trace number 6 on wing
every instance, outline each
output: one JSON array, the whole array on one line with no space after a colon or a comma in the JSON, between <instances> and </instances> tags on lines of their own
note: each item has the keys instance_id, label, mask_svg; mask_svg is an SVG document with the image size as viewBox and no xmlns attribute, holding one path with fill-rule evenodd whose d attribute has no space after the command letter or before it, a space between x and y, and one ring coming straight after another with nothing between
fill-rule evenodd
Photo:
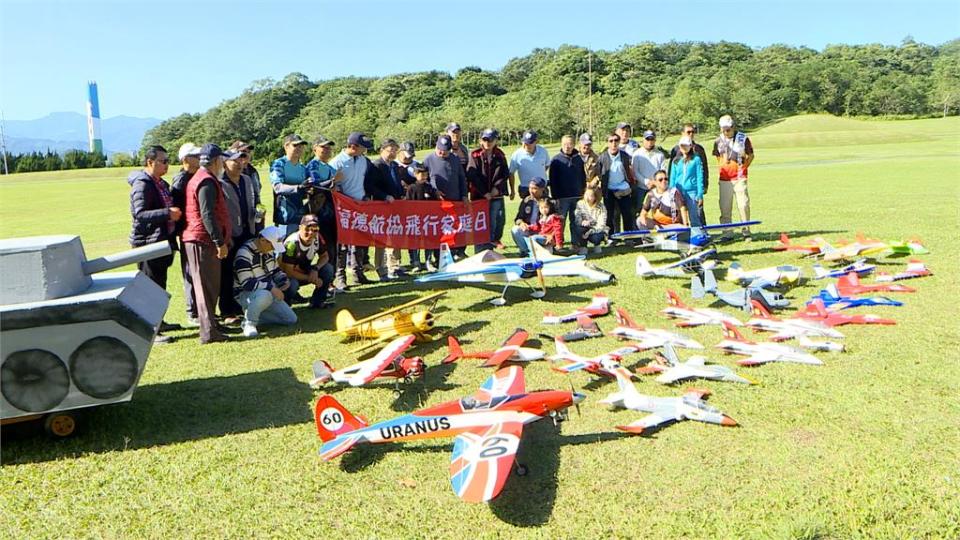
<instances>
[{"instance_id":1,"label":"number 6 on wing","mask_svg":"<svg viewBox=\"0 0 960 540\"><path fill-rule=\"evenodd\" d=\"M507 422L491 426L480 433L481 429L462 433L456 437L450 468L451 483L454 491L465 500L473 502L480 502L488 500L501 490L511 471L514 459L518 448L523 426L522 422Z\"/></svg>"}]
</instances>

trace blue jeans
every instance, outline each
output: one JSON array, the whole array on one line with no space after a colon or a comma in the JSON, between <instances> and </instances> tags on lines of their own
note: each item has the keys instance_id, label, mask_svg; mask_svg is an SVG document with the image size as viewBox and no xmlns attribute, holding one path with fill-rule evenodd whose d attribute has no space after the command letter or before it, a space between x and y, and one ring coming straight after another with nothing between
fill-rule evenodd
<instances>
[{"instance_id":1,"label":"blue jeans","mask_svg":"<svg viewBox=\"0 0 960 540\"><path fill-rule=\"evenodd\" d=\"M505 205L503 197L494 197L490 201L491 235L491 242L494 244L501 241L503 235L505 224Z\"/></svg>"},{"instance_id":2,"label":"blue jeans","mask_svg":"<svg viewBox=\"0 0 960 540\"><path fill-rule=\"evenodd\" d=\"M606 234L602 233L591 233L581 242L585 248L590 242L595 246L601 245L606 238Z\"/></svg>"},{"instance_id":3,"label":"blue jeans","mask_svg":"<svg viewBox=\"0 0 960 540\"><path fill-rule=\"evenodd\" d=\"M695 198L691 194L681 191L685 205L687 208L691 223L690 224L691 227L699 227L703 225L701 218L700 209Z\"/></svg>"},{"instance_id":4,"label":"blue jeans","mask_svg":"<svg viewBox=\"0 0 960 540\"><path fill-rule=\"evenodd\" d=\"M579 198L577 197L571 197L569 198L562 198L558 200L559 204L559 214L561 218L566 221L569 225L570 238L572 243L576 244L581 237L580 227L575 218L575 211Z\"/></svg>"},{"instance_id":5,"label":"blue jeans","mask_svg":"<svg viewBox=\"0 0 960 540\"><path fill-rule=\"evenodd\" d=\"M329 287L334 278L335 271L332 265L328 263L317 269L318 275L321 282L320 286L315 287L310 300L311 306L319 306L323 304L326 299ZM291 277L289 280L289 286L285 293L285 298L291 298L298 293L300 286L299 281Z\"/></svg>"},{"instance_id":6,"label":"blue jeans","mask_svg":"<svg viewBox=\"0 0 960 540\"><path fill-rule=\"evenodd\" d=\"M545 236L537 234L528 234L517 226L511 228L511 233L515 242L520 251L520 256L523 257L529 256L527 240L529 239L542 245L546 244L547 239Z\"/></svg>"},{"instance_id":7,"label":"blue jeans","mask_svg":"<svg viewBox=\"0 0 960 540\"><path fill-rule=\"evenodd\" d=\"M292 308L284 302L276 299L270 291L261 289L250 292L244 291L237 295L237 300L243 309L245 320L255 325L264 324L294 325L297 321L297 317Z\"/></svg>"}]
</instances>

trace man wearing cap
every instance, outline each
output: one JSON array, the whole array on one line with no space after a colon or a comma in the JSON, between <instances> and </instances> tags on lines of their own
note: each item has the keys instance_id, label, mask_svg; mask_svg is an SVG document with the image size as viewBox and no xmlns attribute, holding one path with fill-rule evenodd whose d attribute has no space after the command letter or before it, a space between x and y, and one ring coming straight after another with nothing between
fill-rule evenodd
<instances>
[{"instance_id":1,"label":"man wearing cap","mask_svg":"<svg viewBox=\"0 0 960 540\"><path fill-rule=\"evenodd\" d=\"M402 172L396 161L399 145L394 139L387 138L382 141L379 148L379 157L371 162L372 167L365 179L365 191L368 197L374 200L390 202L404 197L405 190L401 176ZM377 246L374 251L374 263L381 281L388 281L397 279L404 273L400 269L400 248L388 248Z\"/></svg>"},{"instance_id":2,"label":"man wearing cap","mask_svg":"<svg viewBox=\"0 0 960 540\"><path fill-rule=\"evenodd\" d=\"M217 328L214 315L220 288L221 267L219 262L228 256L228 243L231 237L231 221L222 187L218 179L223 171L223 151L216 144L208 143L201 148L200 167L187 184L185 213L186 223L182 239L186 245L189 270L191 274L197 301L200 341L201 345L228 339Z\"/></svg>"},{"instance_id":3,"label":"man wearing cap","mask_svg":"<svg viewBox=\"0 0 960 540\"><path fill-rule=\"evenodd\" d=\"M266 227L257 236L242 244L235 257L233 288L236 299L243 308L244 320L242 328L244 337L253 338L259 336L258 324L268 324L292 325L297 322L297 317L293 310L284 300L284 291L289 289L290 282L287 276L279 269L275 254L282 249L283 231L278 227Z\"/></svg>"},{"instance_id":4,"label":"man wearing cap","mask_svg":"<svg viewBox=\"0 0 960 540\"><path fill-rule=\"evenodd\" d=\"M221 273L219 303L220 315L225 325L239 322L239 317L242 313L241 307L234 298L233 287L234 258L241 245L257 234L257 207L260 203L259 193L250 177L243 173L246 157L245 153L229 151L224 153L224 171L220 178L220 182L229 213L231 224L231 239L227 257L221 260Z\"/></svg>"},{"instance_id":5,"label":"man wearing cap","mask_svg":"<svg viewBox=\"0 0 960 540\"><path fill-rule=\"evenodd\" d=\"M478 244L475 248L478 252L487 249L492 249L501 242L505 221L505 209L503 196L507 193L510 175L508 162L505 155L498 146L499 134L496 129L488 128L483 131L480 138L480 146L470 153L466 171L466 175L471 200L488 199L489 203L489 208L491 227L491 237L489 243Z\"/></svg>"},{"instance_id":6,"label":"man wearing cap","mask_svg":"<svg viewBox=\"0 0 960 540\"><path fill-rule=\"evenodd\" d=\"M411 141L406 141L400 144L399 152L397 154L396 162L400 169L402 181L405 189L416 182L415 167L421 164L415 159L416 153L416 149L415 144Z\"/></svg>"},{"instance_id":7,"label":"man wearing cap","mask_svg":"<svg viewBox=\"0 0 960 540\"><path fill-rule=\"evenodd\" d=\"M611 232L617 232L621 230L618 224L617 215L618 209L624 232L635 228L635 214L632 193L636 185L636 181L632 170L631 157L624 151L620 149L620 136L615 132L611 132L607 138L607 150L600 154L598 160L600 183L607 215L607 225Z\"/></svg>"},{"instance_id":8,"label":"man wearing cap","mask_svg":"<svg viewBox=\"0 0 960 540\"><path fill-rule=\"evenodd\" d=\"M273 162L270 169L270 176L273 192L275 196L274 215L274 221L278 226L282 226L286 232L291 233L297 230L300 218L307 212L303 202L304 195L308 186L304 184L308 177L306 167L300 162L305 147L308 143L297 134L290 134L283 138L284 155Z\"/></svg>"},{"instance_id":9,"label":"man wearing cap","mask_svg":"<svg viewBox=\"0 0 960 540\"><path fill-rule=\"evenodd\" d=\"M434 152L425 157L423 163L430 175L431 182L444 200L455 201L462 201L467 193L467 189L465 172L457 157L452 154L452 139L447 135L441 135L437 140Z\"/></svg>"},{"instance_id":10,"label":"man wearing cap","mask_svg":"<svg viewBox=\"0 0 960 540\"><path fill-rule=\"evenodd\" d=\"M365 180L369 169L373 169L370 160L366 158L365 154L368 150L373 148L373 142L361 132L353 132L348 135L346 147L329 163L336 171L334 182L338 190L345 196L358 201L364 200L367 196L365 189ZM338 245L338 253L336 269L335 287L340 290L346 289L346 270L348 266L354 274L357 283L362 284L372 283L363 272L367 251L365 247Z\"/></svg>"},{"instance_id":11,"label":"man wearing cap","mask_svg":"<svg viewBox=\"0 0 960 540\"><path fill-rule=\"evenodd\" d=\"M635 208L639 209L642 205L648 191L654 187L654 176L657 171L667 171L666 154L656 144L657 137L654 131L646 130L643 134L643 141L640 147L633 152L632 159L632 165L637 182L634 199Z\"/></svg>"},{"instance_id":12,"label":"man wearing cap","mask_svg":"<svg viewBox=\"0 0 960 540\"><path fill-rule=\"evenodd\" d=\"M682 125L681 137L689 137L692 147L693 153L699 157L702 165L702 175L703 191L704 195L707 193L709 185L709 166L706 153L704 147L695 141L696 127L693 123L686 123ZM669 154L667 162L668 166L667 170L668 174L672 174L671 168L677 156L681 154L679 144L673 147ZM699 211L700 224L706 224L704 210L701 204Z\"/></svg>"},{"instance_id":13,"label":"man wearing cap","mask_svg":"<svg viewBox=\"0 0 960 540\"><path fill-rule=\"evenodd\" d=\"M199 159L201 148L193 143L189 142L182 144L178 151L178 158L181 165L180 171L175 175L171 184L170 192L173 199L173 205L178 208L185 209L186 199L186 187L190 179L199 169ZM186 244L181 240L186 220L184 214L176 223L176 235L181 238L179 243L180 255L180 263L188 325L192 327L199 326L196 300L191 276L187 263Z\"/></svg>"},{"instance_id":14,"label":"man wearing cap","mask_svg":"<svg viewBox=\"0 0 960 540\"><path fill-rule=\"evenodd\" d=\"M616 127L616 132L620 139L620 149L626 152L631 158L636 148L637 150L640 146L637 142L631 139L632 133L632 126L626 122L619 122Z\"/></svg>"},{"instance_id":15,"label":"man wearing cap","mask_svg":"<svg viewBox=\"0 0 960 540\"><path fill-rule=\"evenodd\" d=\"M546 149L542 146L537 144L538 136L536 132L531 129L523 133L521 140L523 146L512 153L509 163L509 171L511 175L516 174L519 178L519 192L521 198L526 198L529 194L528 185L532 178L544 178L550 161L550 157ZM509 198L513 201L515 194L515 180L511 177Z\"/></svg>"},{"instance_id":16,"label":"man wearing cap","mask_svg":"<svg viewBox=\"0 0 960 540\"><path fill-rule=\"evenodd\" d=\"M598 188L600 184L599 173L598 155L593 149L593 145L592 136L588 133L582 133L579 138L579 152L584 164L584 168L587 188Z\"/></svg>"},{"instance_id":17,"label":"man wearing cap","mask_svg":"<svg viewBox=\"0 0 960 540\"><path fill-rule=\"evenodd\" d=\"M530 227L539 223L540 216L539 207L539 202L546 197L546 180L541 177L536 177L530 180L528 194L521 202L517 212L511 232L513 238L522 258L528 256L527 238L536 234Z\"/></svg>"},{"instance_id":18,"label":"man wearing cap","mask_svg":"<svg viewBox=\"0 0 960 540\"><path fill-rule=\"evenodd\" d=\"M750 217L750 204L747 183L748 169L754 158L754 152L751 140L742 132L734 130L734 121L730 115L725 115L719 118L721 133L714 142L712 154L716 157L719 168L720 212L720 223L731 223L732 209L733 200L736 199L738 210L742 221L748 221ZM751 237L749 227L744 227L742 231L745 240L749 241ZM727 237L731 234L729 230L723 234Z\"/></svg>"},{"instance_id":19,"label":"man wearing cap","mask_svg":"<svg viewBox=\"0 0 960 540\"><path fill-rule=\"evenodd\" d=\"M262 190L262 185L259 173L255 166L252 164L254 144L240 140L236 140L230 146L228 150L232 152L237 152L245 154L243 173L252 179L258 191ZM264 225L260 224L261 229Z\"/></svg>"},{"instance_id":20,"label":"man wearing cap","mask_svg":"<svg viewBox=\"0 0 960 540\"><path fill-rule=\"evenodd\" d=\"M446 127L445 133L451 138L452 147L451 148L451 152L460 162L462 167L466 169L469 159L470 151L462 142L461 136L462 134L460 125L455 122L450 122Z\"/></svg>"},{"instance_id":21,"label":"man wearing cap","mask_svg":"<svg viewBox=\"0 0 960 540\"><path fill-rule=\"evenodd\" d=\"M552 158L549 168L550 188L550 196L557 201L559 214L562 219L568 221L571 241L577 246L581 237L575 214L577 202L583 195L586 183L585 169L583 160L576 148L573 137L569 135L564 135L561 140L561 151Z\"/></svg>"},{"instance_id":22,"label":"man wearing cap","mask_svg":"<svg viewBox=\"0 0 960 540\"><path fill-rule=\"evenodd\" d=\"M298 291L301 286L311 284L315 286L309 304L311 308L326 308L327 292L336 272L331 264L321 235L318 218L311 214L306 214L301 220L298 231L290 235L284 240L279 266L289 279L290 285L285 294L286 301L299 296Z\"/></svg>"},{"instance_id":23,"label":"man wearing cap","mask_svg":"<svg viewBox=\"0 0 960 540\"><path fill-rule=\"evenodd\" d=\"M131 246L139 247L158 242L168 242L173 252L177 251L176 234L176 224L181 216L181 207L175 206L167 182L161 177L168 171L169 161L166 150L161 146L151 146L145 153L143 170L130 173L127 179L130 188L130 209L132 217L132 227L129 239ZM138 268L148 277L162 288L166 289L167 273L173 261L173 253L139 263ZM163 331L179 329L179 325L168 324L162 321L154 343L165 343L170 340L169 336L161 335Z\"/></svg>"},{"instance_id":24,"label":"man wearing cap","mask_svg":"<svg viewBox=\"0 0 960 540\"><path fill-rule=\"evenodd\" d=\"M331 192L334 182L336 171L329 163L333 156L333 149L336 143L319 134L313 142L314 157L306 164L308 183L313 184L306 189L307 212L316 216L319 222L320 234L325 244L330 261L336 261L336 222L335 207Z\"/></svg>"}]
</instances>

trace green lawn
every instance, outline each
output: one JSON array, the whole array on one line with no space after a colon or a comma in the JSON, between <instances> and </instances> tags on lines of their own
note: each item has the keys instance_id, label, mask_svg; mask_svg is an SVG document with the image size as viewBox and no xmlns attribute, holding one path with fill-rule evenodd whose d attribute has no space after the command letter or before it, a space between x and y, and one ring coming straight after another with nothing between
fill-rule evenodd
<instances>
[{"instance_id":1,"label":"green lawn","mask_svg":"<svg viewBox=\"0 0 960 540\"><path fill-rule=\"evenodd\" d=\"M316 457L318 441L311 417L310 362L323 357L340 367L352 358L332 333L334 311L300 311L301 323L292 330L267 329L264 339L198 347L195 332L183 331L174 344L154 348L133 402L90 413L80 437L58 443L24 430L4 430L0 487L3 538L126 537L196 537L691 538L955 538L960 536L960 317L957 270L960 165L960 119L870 122L819 116L790 118L751 134L758 156L750 175L753 217L764 221L754 243L722 246L721 258L751 267L810 262L769 250L781 230L803 239L849 237L858 231L885 239L920 237L932 252L923 258L937 275L908 283L920 291L903 297L905 307L860 309L896 317L895 327L846 327L848 353L822 356L825 366L774 364L748 370L757 387L697 381L715 392L709 401L741 423L737 429L684 421L646 437L623 436L612 427L639 418L637 412L609 412L596 403L616 387L576 374L571 381L589 397L558 431L548 420L527 426L520 454L531 474L510 479L500 497L489 506L461 503L448 486L449 440L367 448L325 464ZM0 180L0 237L62 233L80 234L91 257L125 248L129 229L127 169L14 175ZM442 302L441 333L455 333L472 348L493 348L519 325L535 333L553 330L538 324L544 310L564 311L583 304L602 289L643 324L670 326L659 314L666 287L690 296L681 280L642 281L633 275L634 252L618 249L594 261L622 279L602 288L572 280L554 280L545 301L530 300L518 286L506 308L488 306L495 290L455 286ZM472 393L489 373L468 359L453 366L436 366L446 352L439 342L414 348L431 365L425 378L395 400L389 387L338 390L335 395L346 407L375 421ZM360 316L415 297L421 287L404 283L367 287L337 299ZM528 388L567 388L568 381L541 362L527 368ZM613 338L572 343L575 352L600 353L615 347ZM174 284L168 319L183 322L182 290ZM687 333L709 346L720 340L718 327L692 329ZM641 392L666 396L681 392L648 380L636 383ZM822 284L813 281L789 294L798 306ZM717 220L717 192L713 187L706 200L708 220ZM730 366L736 359L708 351L709 357ZM886 270L900 270L900 261L882 261ZM672 259L663 253L650 257L655 263Z\"/></svg>"}]
</instances>

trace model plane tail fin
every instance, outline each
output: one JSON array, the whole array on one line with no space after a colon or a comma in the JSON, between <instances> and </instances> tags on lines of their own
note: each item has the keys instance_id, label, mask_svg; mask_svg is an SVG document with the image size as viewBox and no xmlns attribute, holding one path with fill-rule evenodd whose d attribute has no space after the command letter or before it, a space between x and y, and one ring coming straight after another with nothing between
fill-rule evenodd
<instances>
[{"instance_id":1,"label":"model plane tail fin","mask_svg":"<svg viewBox=\"0 0 960 540\"><path fill-rule=\"evenodd\" d=\"M643 328L635 322L629 314L624 308L618 308L616 311L616 319L618 323L623 326L631 328L640 329Z\"/></svg>"},{"instance_id":2,"label":"model plane tail fin","mask_svg":"<svg viewBox=\"0 0 960 540\"><path fill-rule=\"evenodd\" d=\"M830 274L823 266L818 263L813 265L813 270L816 278L821 279L825 278Z\"/></svg>"},{"instance_id":3,"label":"model plane tail fin","mask_svg":"<svg viewBox=\"0 0 960 540\"><path fill-rule=\"evenodd\" d=\"M448 266L452 265L454 262L448 243L442 242L440 247L439 260L439 264L438 271L441 272L445 271Z\"/></svg>"},{"instance_id":4,"label":"model plane tail fin","mask_svg":"<svg viewBox=\"0 0 960 540\"><path fill-rule=\"evenodd\" d=\"M638 255L636 261L636 275L641 276L651 276L656 274L653 267L646 258L642 255Z\"/></svg>"},{"instance_id":5,"label":"model plane tail fin","mask_svg":"<svg viewBox=\"0 0 960 540\"><path fill-rule=\"evenodd\" d=\"M743 342L747 341L742 335L737 328L728 322L724 321L723 324L723 333L725 338L728 339Z\"/></svg>"},{"instance_id":6,"label":"model plane tail fin","mask_svg":"<svg viewBox=\"0 0 960 540\"><path fill-rule=\"evenodd\" d=\"M703 298L706 294L706 288L698 275L694 275L691 279L691 296L695 299L699 299Z\"/></svg>"},{"instance_id":7,"label":"model plane tail fin","mask_svg":"<svg viewBox=\"0 0 960 540\"><path fill-rule=\"evenodd\" d=\"M324 395L317 402L315 409L315 421L319 437L325 442L331 441L341 435L367 426L366 422L356 417L351 413L332 396Z\"/></svg>"},{"instance_id":8,"label":"model plane tail fin","mask_svg":"<svg viewBox=\"0 0 960 540\"><path fill-rule=\"evenodd\" d=\"M573 354L566 345L566 344L562 337L556 336L554 339L556 351L556 355L559 357L569 357L573 356Z\"/></svg>"},{"instance_id":9,"label":"model plane tail fin","mask_svg":"<svg viewBox=\"0 0 960 540\"><path fill-rule=\"evenodd\" d=\"M337 313L336 320L336 326L338 331L343 331L350 328L354 326L356 322L355 318L352 315L347 309L342 309Z\"/></svg>"},{"instance_id":10,"label":"model plane tail fin","mask_svg":"<svg viewBox=\"0 0 960 540\"><path fill-rule=\"evenodd\" d=\"M443 364L448 364L456 361L459 359L464 357L464 352L459 342L456 337L451 335L452 336L448 336L448 355L440 362Z\"/></svg>"},{"instance_id":11,"label":"model plane tail fin","mask_svg":"<svg viewBox=\"0 0 960 540\"><path fill-rule=\"evenodd\" d=\"M667 299L669 304L675 307L681 308L685 308L687 307L682 301L679 296L675 291L671 290L667 290L666 295L667 293Z\"/></svg>"},{"instance_id":12,"label":"model plane tail fin","mask_svg":"<svg viewBox=\"0 0 960 540\"><path fill-rule=\"evenodd\" d=\"M757 317L763 319L771 319L773 318L770 312L762 303L755 299L751 299L752 314Z\"/></svg>"}]
</instances>

